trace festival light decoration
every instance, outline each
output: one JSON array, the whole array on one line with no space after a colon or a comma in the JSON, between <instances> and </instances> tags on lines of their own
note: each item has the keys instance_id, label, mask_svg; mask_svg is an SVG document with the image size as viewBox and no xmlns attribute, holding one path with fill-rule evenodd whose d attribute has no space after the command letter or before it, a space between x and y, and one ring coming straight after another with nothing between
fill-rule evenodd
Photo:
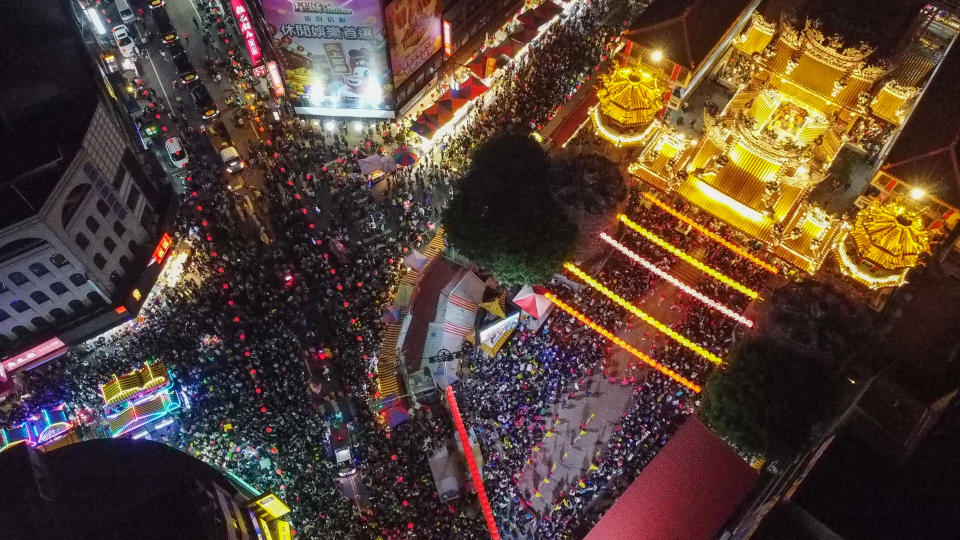
<instances>
[{"instance_id":1,"label":"festival light decoration","mask_svg":"<svg viewBox=\"0 0 960 540\"><path fill-rule=\"evenodd\" d=\"M700 393L703 389L697 384L653 359L616 336L611 332L597 324L571 306L562 301L551 292L545 292L544 296L559 308L575 318L583 324L628 352L662 374L672 379L695 393Z\"/></svg>"},{"instance_id":2,"label":"festival light decoration","mask_svg":"<svg viewBox=\"0 0 960 540\"><path fill-rule=\"evenodd\" d=\"M779 270L777 267L753 255L732 243L700 224L688 217L682 214L660 200L648 191L643 194L646 199L682 222L692 227L712 240L731 251L773 274L777 274Z\"/></svg>"},{"instance_id":3,"label":"festival light decoration","mask_svg":"<svg viewBox=\"0 0 960 540\"><path fill-rule=\"evenodd\" d=\"M714 300L699 292L640 256L605 233L601 233L600 238L629 258L660 278L667 281L677 288L715 310L749 328L753 326L753 321L734 311L723 304Z\"/></svg>"},{"instance_id":4,"label":"festival light decoration","mask_svg":"<svg viewBox=\"0 0 960 540\"><path fill-rule=\"evenodd\" d=\"M497 527L483 483L483 479L479 470L477 464L464 423L460 414L452 386L447 385L446 390L447 402L458 433L461 444L481 506L488 530L492 540L501 540Z\"/></svg>"},{"instance_id":5,"label":"festival light decoration","mask_svg":"<svg viewBox=\"0 0 960 540\"><path fill-rule=\"evenodd\" d=\"M662 333L666 335L681 345L700 355L704 358L718 365L722 363L722 359L701 346L691 341L656 319L615 293L571 263L565 263L564 267L593 288Z\"/></svg>"},{"instance_id":6,"label":"festival light decoration","mask_svg":"<svg viewBox=\"0 0 960 540\"><path fill-rule=\"evenodd\" d=\"M620 221L639 234L658 246L683 260L722 283L738 291L752 299L759 299L759 293L705 264L696 259L677 247L632 221L624 215L622 213L619 217Z\"/></svg>"}]
</instances>

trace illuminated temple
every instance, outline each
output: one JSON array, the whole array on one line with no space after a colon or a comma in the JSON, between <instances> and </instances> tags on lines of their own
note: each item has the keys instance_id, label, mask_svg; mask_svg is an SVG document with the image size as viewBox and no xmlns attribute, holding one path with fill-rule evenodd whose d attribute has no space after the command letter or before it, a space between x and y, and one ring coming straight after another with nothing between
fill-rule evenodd
<instances>
[{"instance_id":1,"label":"illuminated temple","mask_svg":"<svg viewBox=\"0 0 960 540\"><path fill-rule=\"evenodd\" d=\"M661 124L655 119L664 106L664 90L660 86L656 77L641 69L628 67L616 70L611 74L603 77L603 86L597 93L598 105L593 111L592 120L597 132L617 146L641 144L648 138L653 130Z\"/></svg>"},{"instance_id":2,"label":"illuminated temple","mask_svg":"<svg viewBox=\"0 0 960 540\"><path fill-rule=\"evenodd\" d=\"M807 201L812 189L829 176L829 168L842 147L859 131L879 120L894 131L903 121L918 90L898 84L884 67L871 63L872 48L868 45L845 43L842 37L823 35L815 21L797 22L785 17L773 24L755 11L732 38L723 65L736 85L734 95L722 110L704 112L702 135L695 139L669 127L658 125L628 169L632 175L658 190L673 192L758 241L779 258L804 272L815 273L835 244L845 240L850 228L840 217L830 215ZM645 64L631 57L628 66Z\"/></svg>"}]
</instances>

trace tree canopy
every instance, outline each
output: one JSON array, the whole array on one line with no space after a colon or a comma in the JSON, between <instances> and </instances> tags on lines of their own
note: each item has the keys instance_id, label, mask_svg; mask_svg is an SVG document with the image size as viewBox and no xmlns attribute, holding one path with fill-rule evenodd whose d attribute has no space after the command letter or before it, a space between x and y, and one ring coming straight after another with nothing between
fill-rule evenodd
<instances>
[{"instance_id":1,"label":"tree canopy","mask_svg":"<svg viewBox=\"0 0 960 540\"><path fill-rule=\"evenodd\" d=\"M715 372L707 382L701 412L706 422L744 452L763 455L769 459L785 458L803 449L817 423L825 419L836 407L840 388L837 378L831 370L818 361L803 358L769 340L761 338L747 343L731 354L727 368Z\"/></svg>"},{"instance_id":2,"label":"tree canopy","mask_svg":"<svg viewBox=\"0 0 960 540\"><path fill-rule=\"evenodd\" d=\"M450 243L476 264L492 272L502 284L543 283L558 271L573 252L577 237L576 227L563 213L551 197L548 178L549 160L542 148L529 137L517 134L505 134L492 139L476 150L468 173L460 182L444 215L444 227Z\"/></svg>"}]
</instances>

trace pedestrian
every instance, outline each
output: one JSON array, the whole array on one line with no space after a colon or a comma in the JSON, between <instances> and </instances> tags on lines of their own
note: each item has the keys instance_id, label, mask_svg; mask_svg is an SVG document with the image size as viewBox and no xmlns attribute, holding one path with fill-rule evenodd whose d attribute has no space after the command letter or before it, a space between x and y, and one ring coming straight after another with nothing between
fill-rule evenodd
<instances>
[{"instance_id":1,"label":"pedestrian","mask_svg":"<svg viewBox=\"0 0 960 540\"><path fill-rule=\"evenodd\" d=\"M187 32L185 32L182 34L183 40L184 38L185 43L189 45L189 36Z\"/></svg>"},{"instance_id":2,"label":"pedestrian","mask_svg":"<svg viewBox=\"0 0 960 540\"><path fill-rule=\"evenodd\" d=\"M198 31L200 29L200 25L198 20L196 17L192 17L193 24L194 24ZM186 38L186 34L184 34L185 36Z\"/></svg>"}]
</instances>

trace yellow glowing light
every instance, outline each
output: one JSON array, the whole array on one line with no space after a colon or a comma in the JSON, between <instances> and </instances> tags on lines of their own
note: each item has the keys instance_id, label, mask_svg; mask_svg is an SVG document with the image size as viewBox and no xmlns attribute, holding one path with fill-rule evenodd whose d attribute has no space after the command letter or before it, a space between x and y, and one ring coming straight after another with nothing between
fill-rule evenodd
<instances>
[{"instance_id":1,"label":"yellow glowing light","mask_svg":"<svg viewBox=\"0 0 960 540\"><path fill-rule=\"evenodd\" d=\"M614 343L662 374L672 379L695 393L701 393L702 387L653 359L622 340L584 315L549 292L545 292L544 296L558 307L591 329Z\"/></svg>"},{"instance_id":2,"label":"yellow glowing light","mask_svg":"<svg viewBox=\"0 0 960 540\"><path fill-rule=\"evenodd\" d=\"M651 56L651 60L654 62L659 62L663 59L663 55L662 51L658 50L656 50L652 52Z\"/></svg>"},{"instance_id":3,"label":"yellow glowing light","mask_svg":"<svg viewBox=\"0 0 960 540\"><path fill-rule=\"evenodd\" d=\"M601 121L599 107L594 107L592 115L593 123L599 134L604 138L618 146L633 144L640 142L647 138L654 126L659 124L657 121L650 122L644 130L640 134L629 136L624 136L616 133L608 129Z\"/></svg>"},{"instance_id":4,"label":"yellow glowing light","mask_svg":"<svg viewBox=\"0 0 960 540\"><path fill-rule=\"evenodd\" d=\"M898 287L902 285L906 282L906 275L910 269L905 269L900 273L893 275L882 277L874 276L864 272L860 268L849 256L844 247L844 239L838 241L834 250L838 260L841 272L846 276L868 287L872 290L888 287Z\"/></svg>"},{"instance_id":5,"label":"yellow glowing light","mask_svg":"<svg viewBox=\"0 0 960 540\"><path fill-rule=\"evenodd\" d=\"M752 327L754 322L722 304L699 292L640 256L605 233L601 233L600 238L623 254L649 271L673 285L680 290L726 316L748 327Z\"/></svg>"},{"instance_id":6,"label":"yellow glowing light","mask_svg":"<svg viewBox=\"0 0 960 540\"><path fill-rule=\"evenodd\" d=\"M620 214L619 218L623 223L633 230L658 246L683 260L715 279L736 290L754 300L759 299L759 293L694 258L682 250L671 244L658 236L632 221L624 215Z\"/></svg>"},{"instance_id":7,"label":"yellow glowing light","mask_svg":"<svg viewBox=\"0 0 960 540\"><path fill-rule=\"evenodd\" d=\"M912 199L918 200L922 199L925 195L925 191L919 188L912 188L910 191L910 195Z\"/></svg>"},{"instance_id":8,"label":"yellow glowing light","mask_svg":"<svg viewBox=\"0 0 960 540\"><path fill-rule=\"evenodd\" d=\"M565 263L564 267L593 288L634 315L680 344L715 364L722 364L722 359L699 345L693 342L638 308L594 279L571 263Z\"/></svg>"},{"instance_id":9,"label":"yellow glowing light","mask_svg":"<svg viewBox=\"0 0 960 540\"><path fill-rule=\"evenodd\" d=\"M290 512L290 508L274 494L269 493L254 501L257 506L268 514L273 519L281 518Z\"/></svg>"},{"instance_id":10,"label":"yellow glowing light","mask_svg":"<svg viewBox=\"0 0 960 540\"><path fill-rule=\"evenodd\" d=\"M744 217L753 221L762 221L765 217L762 213L747 206L721 192L704 182L698 181L696 185L705 195L719 203L724 205Z\"/></svg>"},{"instance_id":11,"label":"yellow glowing light","mask_svg":"<svg viewBox=\"0 0 960 540\"><path fill-rule=\"evenodd\" d=\"M644 197L651 202L684 223L694 228L709 238L731 251L773 274L778 274L778 268L755 256L723 238L709 229L703 226L664 203L649 192L645 192Z\"/></svg>"}]
</instances>

